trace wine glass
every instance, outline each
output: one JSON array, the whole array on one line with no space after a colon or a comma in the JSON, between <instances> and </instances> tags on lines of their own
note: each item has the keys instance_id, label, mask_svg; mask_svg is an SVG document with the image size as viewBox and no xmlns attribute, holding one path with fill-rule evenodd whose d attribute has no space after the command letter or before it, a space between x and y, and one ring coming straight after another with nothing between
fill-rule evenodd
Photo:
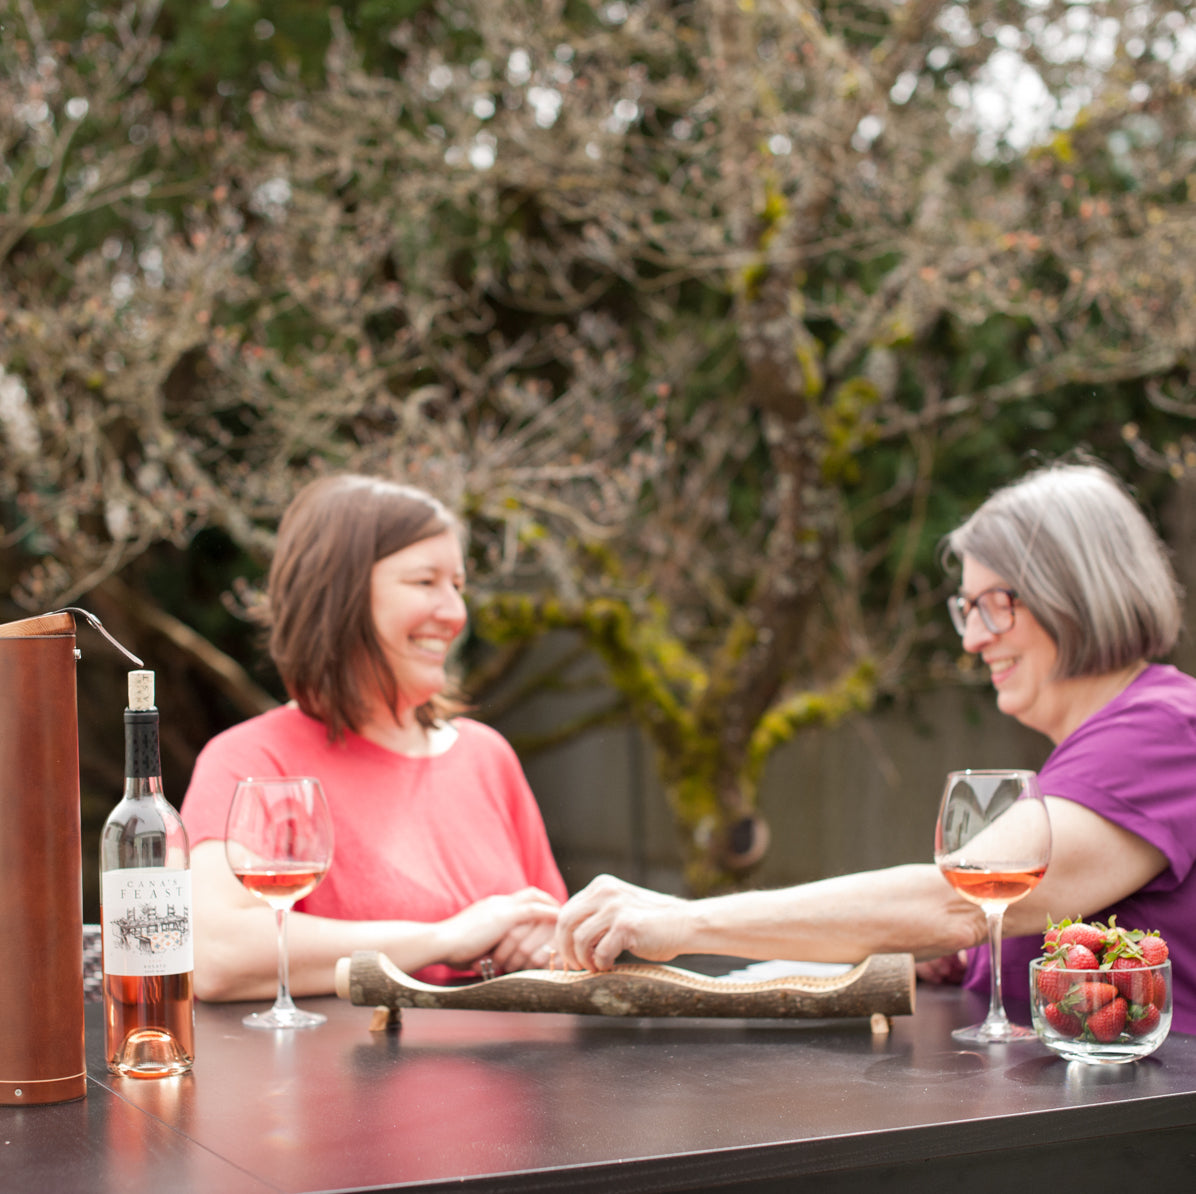
<instances>
[{"instance_id":1,"label":"wine glass","mask_svg":"<svg viewBox=\"0 0 1196 1194\"><path fill-rule=\"evenodd\" d=\"M248 1015L241 1022L253 1028L304 1028L324 1023L325 1015L297 1010L290 996L286 937L287 915L294 902L310 893L322 880L331 862L333 847L332 823L322 787L318 779L307 777L276 777L260 779L252 778L238 782L228 816L225 839L226 857L240 883L275 910L278 929L278 994L270 1011Z\"/></svg>"},{"instance_id":2,"label":"wine glass","mask_svg":"<svg viewBox=\"0 0 1196 1194\"><path fill-rule=\"evenodd\" d=\"M1034 770L963 770L948 774L936 827L935 860L947 880L962 896L983 908L988 927L991 973L990 1007L983 1023L953 1031L955 1039L983 1044L1035 1037L1034 1029L1011 1024L1004 1009L1001 987L1001 941L1005 908L1028 894L1043 877L1051 854L1051 831L1047 809Z\"/></svg>"}]
</instances>

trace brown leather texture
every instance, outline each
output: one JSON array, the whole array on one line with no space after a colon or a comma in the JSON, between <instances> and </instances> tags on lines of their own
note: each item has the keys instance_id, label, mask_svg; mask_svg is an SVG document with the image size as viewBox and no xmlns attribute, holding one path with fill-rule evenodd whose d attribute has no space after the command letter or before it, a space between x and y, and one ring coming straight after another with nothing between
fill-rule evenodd
<instances>
[{"instance_id":1,"label":"brown leather texture","mask_svg":"<svg viewBox=\"0 0 1196 1194\"><path fill-rule=\"evenodd\" d=\"M0 1105L50 1104L82 1097L86 1092L82 950L82 874L74 618L66 613L0 625Z\"/></svg>"},{"instance_id":2,"label":"brown leather texture","mask_svg":"<svg viewBox=\"0 0 1196 1194\"><path fill-rule=\"evenodd\" d=\"M73 616L68 612L54 612L0 625L0 638L14 637L23 638L52 635L63 635L74 636L76 628Z\"/></svg>"}]
</instances>

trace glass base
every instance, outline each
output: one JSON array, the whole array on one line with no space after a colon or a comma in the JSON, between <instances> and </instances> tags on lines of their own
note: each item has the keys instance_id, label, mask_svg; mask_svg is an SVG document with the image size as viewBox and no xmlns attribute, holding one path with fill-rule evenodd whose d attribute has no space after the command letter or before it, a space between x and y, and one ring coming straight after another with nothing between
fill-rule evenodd
<instances>
[{"instance_id":1,"label":"glass base","mask_svg":"<svg viewBox=\"0 0 1196 1194\"><path fill-rule=\"evenodd\" d=\"M326 1022L327 1017L322 1014L306 1012L296 1009L285 1009L271 1008L268 1012L249 1014L242 1019L242 1024L249 1028L270 1029L288 1029L316 1027Z\"/></svg>"},{"instance_id":2,"label":"glass base","mask_svg":"<svg viewBox=\"0 0 1196 1194\"><path fill-rule=\"evenodd\" d=\"M1037 1034L1033 1028L1016 1025L1006 1020L986 1021L979 1024L954 1030L951 1035L955 1040L978 1044L994 1044L1025 1040L1037 1039Z\"/></svg>"}]
</instances>

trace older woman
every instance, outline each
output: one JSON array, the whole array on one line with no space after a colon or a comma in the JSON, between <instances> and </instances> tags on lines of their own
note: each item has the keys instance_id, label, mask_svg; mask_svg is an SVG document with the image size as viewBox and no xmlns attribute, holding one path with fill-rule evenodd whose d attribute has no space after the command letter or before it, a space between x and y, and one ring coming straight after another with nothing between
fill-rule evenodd
<instances>
[{"instance_id":1,"label":"older woman","mask_svg":"<svg viewBox=\"0 0 1196 1194\"><path fill-rule=\"evenodd\" d=\"M543 965L565 888L551 853L538 809L511 747L496 732L455 712L445 694L449 649L465 627L464 564L457 522L439 502L421 491L378 478L341 474L315 481L298 494L282 519L269 579L270 651L292 702L217 735L199 755L181 811L192 845L197 993L208 1000L268 997L275 987L274 913L239 884L225 860L223 839L228 809L239 778L306 774L320 778L330 806L336 842L334 862L323 883L297 905L288 932L291 984L296 994L332 992L336 960L359 949L384 951L399 967L429 981Z\"/></svg>"},{"instance_id":2,"label":"older woman","mask_svg":"<svg viewBox=\"0 0 1196 1194\"><path fill-rule=\"evenodd\" d=\"M1181 627L1180 593L1163 544L1125 490L1104 467L1067 463L1040 469L991 496L948 540L948 549L963 565L959 592L950 599L950 613L967 649L987 665L1000 710L1046 735L1056 746L1039 774L1052 820L1053 853L1046 877L1032 893L1007 911L1003 967L1006 993L1027 995L1027 962L1039 948L1048 915L1107 920L1163 933L1174 959L1174 1029L1196 1031L1196 679L1150 661L1170 651ZM568 902L560 917L555 947L568 965L606 969L623 949L656 961L691 952L854 962L873 952L907 951L927 960L979 945L986 931L981 911L953 891L934 866L918 864L844 876L777 891L747 892L692 902L650 893L604 875ZM965 983L988 989L987 950L972 949Z\"/></svg>"}]
</instances>

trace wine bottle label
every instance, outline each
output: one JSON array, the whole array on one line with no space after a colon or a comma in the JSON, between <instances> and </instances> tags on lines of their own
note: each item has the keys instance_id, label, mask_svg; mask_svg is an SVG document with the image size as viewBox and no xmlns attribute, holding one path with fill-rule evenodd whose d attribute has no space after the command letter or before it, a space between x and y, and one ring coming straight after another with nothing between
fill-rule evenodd
<instances>
[{"instance_id":1,"label":"wine bottle label","mask_svg":"<svg viewBox=\"0 0 1196 1194\"><path fill-rule=\"evenodd\" d=\"M194 969L191 909L191 873L187 870L146 867L111 870L101 875L103 949L103 968L107 974L145 977L189 972Z\"/></svg>"}]
</instances>

